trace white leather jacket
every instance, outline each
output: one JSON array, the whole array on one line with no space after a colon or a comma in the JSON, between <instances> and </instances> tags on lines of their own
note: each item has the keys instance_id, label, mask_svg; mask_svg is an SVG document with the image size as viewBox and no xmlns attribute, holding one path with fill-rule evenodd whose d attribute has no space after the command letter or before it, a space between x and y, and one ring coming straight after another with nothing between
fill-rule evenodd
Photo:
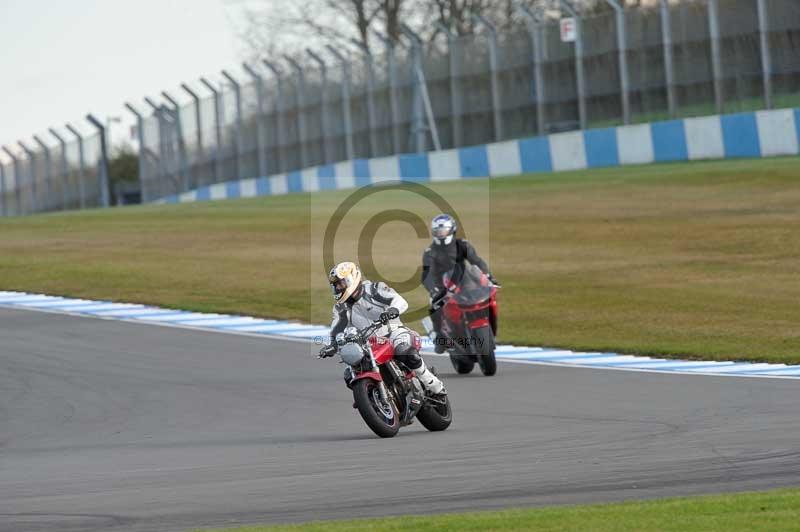
<instances>
[{"instance_id":1,"label":"white leather jacket","mask_svg":"<svg viewBox=\"0 0 800 532\"><path fill-rule=\"evenodd\" d=\"M380 315L390 307L396 308L401 314L408 309L408 302L393 289L384 283L365 280L362 284L361 296L355 301L350 301L333 305L333 318L331 326L330 341L331 343L337 334L343 332L346 327L351 325L359 329L364 328L379 319ZM375 332L377 336L390 336L392 332L398 328L405 328L400 318L395 318Z\"/></svg>"}]
</instances>

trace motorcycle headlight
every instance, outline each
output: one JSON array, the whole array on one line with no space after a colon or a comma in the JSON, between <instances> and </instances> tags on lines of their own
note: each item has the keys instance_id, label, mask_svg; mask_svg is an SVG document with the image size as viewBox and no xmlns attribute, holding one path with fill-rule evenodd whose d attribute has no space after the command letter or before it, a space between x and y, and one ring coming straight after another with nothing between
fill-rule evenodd
<instances>
[{"instance_id":1,"label":"motorcycle headlight","mask_svg":"<svg viewBox=\"0 0 800 532\"><path fill-rule=\"evenodd\" d=\"M360 363L364 355L361 347L353 343L348 343L341 347L339 351L342 361L351 366L354 366Z\"/></svg>"},{"instance_id":2,"label":"motorcycle headlight","mask_svg":"<svg viewBox=\"0 0 800 532\"><path fill-rule=\"evenodd\" d=\"M358 339L358 330L356 327L350 326L344 329L344 336L346 341L354 341Z\"/></svg>"}]
</instances>

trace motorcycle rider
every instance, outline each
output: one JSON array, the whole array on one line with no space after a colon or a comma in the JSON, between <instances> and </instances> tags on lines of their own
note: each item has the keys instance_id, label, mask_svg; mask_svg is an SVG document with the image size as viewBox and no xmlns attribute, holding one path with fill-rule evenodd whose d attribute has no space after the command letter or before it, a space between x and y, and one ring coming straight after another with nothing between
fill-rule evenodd
<instances>
[{"instance_id":1,"label":"motorcycle rider","mask_svg":"<svg viewBox=\"0 0 800 532\"><path fill-rule=\"evenodd\" d=\"M329 344L322 348L319 355L321 359L334 355L338 348L335 342L336 335L351 325L360 329L379 319L386 324L375 332L376 336L388 338L392 342L394 349L394 357L415 373L427 391L434 395L447 393L442 381L428 369L414 344L414 332L407 328L398 317L390 318L403 313L408 307L407 301L393 289L382 282L374 282L364 279L358 266L352 262L342 262L329 271L329 280L335 302Z\"/></svg>"},{"instance_id":2,"label":"motorcycle rider","mask_svg":"<svg viewBox=\"0 0 800 532\"><path fill-rule=\"evenodd\" d=\"M489 278L493 284L499 287L499 283L490 272L488 265L478 254L474 247L467 240L456 237L457 224L454 218L448 214L442 213L433 218L431 224L432 245L423 252L423 267L421 277L421 281L430 294L431 306L429 311L435 334L434 340L436 353L444 353L447 347L442 332L442 321L441 304L446 292L444 284L444 274L450 273L452 282L458 285L464 273L464 260L476 266Z\"/></svg>"}]
</instances>

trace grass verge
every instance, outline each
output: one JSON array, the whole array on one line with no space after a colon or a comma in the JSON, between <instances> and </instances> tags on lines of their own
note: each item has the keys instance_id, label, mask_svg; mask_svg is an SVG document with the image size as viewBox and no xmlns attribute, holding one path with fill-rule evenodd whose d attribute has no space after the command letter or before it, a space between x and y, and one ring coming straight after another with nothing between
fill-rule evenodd
<instances>
[{"instance_id":1,"label":"grass verge","mask_svg":"<svg viewBox=\"0 0 800 532\"><path fill-rule=\"evenodd\" d=\"M426 516L410 516L360 520L317 522L296 525L254 526L228 529L224 532L311 532L368 531L383 532L406 531L430 532L464 531L514 532L531 530L544 531L577 531L610 532L654 530L665 531L749 532L754 530L795 531L800 523L800 489L708 496L598 505L566 506Z\"/></svg>"},{"instance_id":2,"label":"grass verge","mask_svg":"<svg viewBox=\"0 0 800 532\"><path fill-rule=\"evenodd\" d=\"M589 171L433 184L432 188L463 208L488 209L489 232L479 242L479 251L489 256L494 272L502 282L500 342L669 356L800 363L800 158L619 167ZM327 322L331 312L324 268L309 259L318 247L311 229L324 223L325 208L338 205L350 192L329 192L310 198L308 194L166 206L151 206L54 214L0 221L0 289L17 290L160 305L177 308ZM405 278L416 268L427 241L398 229L379 233L376 256L392 258L385 265L396 278ZM357 210L343 227L356 236L365 222ZM411 298L422 302L423 294L414 293Z\"/></svg>"}]
</instances>

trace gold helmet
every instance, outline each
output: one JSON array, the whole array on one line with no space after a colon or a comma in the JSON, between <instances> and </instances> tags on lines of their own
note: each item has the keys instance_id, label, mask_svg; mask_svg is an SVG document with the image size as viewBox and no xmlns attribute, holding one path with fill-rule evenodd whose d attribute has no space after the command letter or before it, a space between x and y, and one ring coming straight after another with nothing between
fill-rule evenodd
<instances>
[{"instance_id":1,"label":"gold helmet","mask_svg":"<svg viewBox=\"0 0 800 532\"><path fill-rule=\"evenodd\" d=\"M358 266L352 262L341 262L329 271L329 280L332 290L334 299L338 302L345 302L358 291L361 286L362 280L362 275Z\"/></svg>"}]
</instances>

